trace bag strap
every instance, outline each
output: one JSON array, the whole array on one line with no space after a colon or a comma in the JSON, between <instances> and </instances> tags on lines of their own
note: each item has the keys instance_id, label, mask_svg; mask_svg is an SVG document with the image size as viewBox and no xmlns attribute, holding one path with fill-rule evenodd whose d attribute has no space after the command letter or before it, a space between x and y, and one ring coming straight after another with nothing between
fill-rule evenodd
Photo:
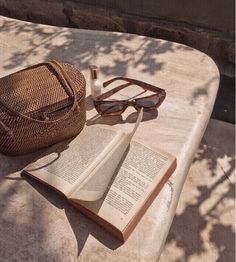
<instances>
[{"instance_id":1,"label":"bag strap","mask_svg":"<svg viewBox=\"0 0 236 262\"><path fill-rule=\"evenodd\" d=\"M61 79L64 85L64 87L62 84L62 86L67 94L68 94L68 96L76 97L77 98L77 92L73 82L72 82L70 78L66 72L61 65L57 61L53 60L49 62L45 62L44 64L46 64L50 65L57 74ZM75 100L77 101L77 99Z\"/></svg>"},{"instance_id":2,"label":"bag strap","mask_svg":"<svg viewBox=\"0 0 236 262\"><path fill-rule=\"evenodd\" d=\"M13 135L12 130L11 132L11 128L10 130L0 119L0 129L2 129L5 133L10 135L11 137Z\"/></svg>"},{"instance_id":3,"label":"bag strap","mask_svg":"<svg viewBox=\"0 0 236 262\"><path fill-rule=\"evenodd\" d=\"M0 100L0 105L1 103L4 107L15 115L24 119L35 122L39 123L52 124L67 119L70 115L71 112L75 110L79 110L79 107L77 97L78 97L76 89L73 83L68 75L62 67L57 61L53 60L53 61L42 63L37 65L47 65L51 66L54 71L55 71L62 81L66 87L70 89L71 91L71 95L69 94L73 99L73 103L70 109L66 114L59 118L55 120L41 120L35 119L31 117L21 113L11 108L4 102ZM11 131L0 119L0 128L4 131L8 133L11 133ZM68 95L68 90L67 93Z\"/></svg>"}]
</instances>

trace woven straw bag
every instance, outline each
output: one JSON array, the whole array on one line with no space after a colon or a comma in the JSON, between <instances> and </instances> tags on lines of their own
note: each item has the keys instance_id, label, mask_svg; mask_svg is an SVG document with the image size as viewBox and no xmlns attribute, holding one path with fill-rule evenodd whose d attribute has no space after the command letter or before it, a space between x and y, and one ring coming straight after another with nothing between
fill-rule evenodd
<instances>
[{"instance_id":1,"label":"woven straw bag","mask_svg":"<svg viewBox=\"0 0 236 262\"><path fill-rule=\"evenodd\" d=\"M53 144L76 135L83 129L86 120L85 101L85 87L86 85L84 77L81 72L70 64L60 64L54 60L50 62L43 63L32 66L0 79L0 151L6 154L15 155L28 153Z\"/></svg>"}]
</instances>

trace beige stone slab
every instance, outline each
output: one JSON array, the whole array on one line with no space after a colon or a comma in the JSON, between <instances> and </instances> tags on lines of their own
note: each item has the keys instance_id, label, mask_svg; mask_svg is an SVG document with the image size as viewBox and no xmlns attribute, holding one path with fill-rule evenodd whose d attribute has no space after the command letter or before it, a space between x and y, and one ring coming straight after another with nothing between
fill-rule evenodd
<instances>
[{"instance_id":1,"label":"beige stone slab","mask_svg":"<svg viewBox=\"0 0 236 262\"><path fill-rule=\"evenodd\" d=\"M103 81L119 75L123 75L139 79L166 89L167 97L157 113L146 113L135 137L154 147L159 147L177 156L178 167L173 176L160 193L126 243L122 244L94 223L83 216L77 211L66 203L65 199L56 194L46 187L31 179L20 176L19 171L32 159L33 155L14 159L0 155L0 252L1 260L33 261L157 261L159 257L171 224L185 179L193 158L206 128L214 104L219 82L219 72L213 61L206 55L189 47L168 41L127 34L53 27L23 22L0 16L0 26L1 30L0 39L0 76L6 75L29 65L51 59L72 63L80 68L88 79L88 63L95 63L101 66L101 77ZM108 120L98 117L93 121L96 112L91 106L91 100L87 99L87 115L90 123L115 124L120 128L130 128L136 118L136 114L133 109L129 109L121 118L115 118Z\"/></svg>"},{"instance_id":2,"label":"beige stone slab","mask_svg":"<svg viewBox=\"0 0 236 262\"><path fill-rule=\"evenodd\" d=\"M235 255L235 149L234 138L235 126L231 124L211 119L208 126L201 144L196 154L184 186L176 212L160 261L234 261ZM222 158L227 165L227 169L221 166L221 162Z\"/></svg>"}]
</instances>

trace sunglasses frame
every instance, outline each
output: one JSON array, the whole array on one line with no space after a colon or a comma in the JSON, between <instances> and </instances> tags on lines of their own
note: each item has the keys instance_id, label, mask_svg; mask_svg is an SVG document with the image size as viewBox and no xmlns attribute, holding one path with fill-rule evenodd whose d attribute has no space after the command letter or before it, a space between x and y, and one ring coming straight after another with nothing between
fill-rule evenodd
<instances>
[{"instance_id":1,"label":"sunglasses frame","mask_svg":"<svg viewBox=\"0 0 236 262\"><path fill-rule=\"evenodd\" d=\"M147 111L152 110L157 108L161 105L164 100L166 96L166 94L165 90L147 83L137 80L125 77L116 77L103 83L103 87L106 87L113 82L119 80L123 80L129 83L123 84L112 89L102 94L94 99L94 105L98 113L103 116L113 116L120 115L126 110L128 106L133 106L137 111L141 109L141 107L137 106L137 101L142 100L146 98L154 97L158 95L159 100L157 104L151 107L143 107L144 111ZM145 91L149 90L150 91L155 92L155 94L130 100L126 99L127 100L104 100L104 99L131 85L135 85L139 86L145 90ZM122 110L114 112L107 113L100 110L100 106L103 104L115 103L113 102L117 102L123 105L123 106Z\"/></svg>"}]
</instances>

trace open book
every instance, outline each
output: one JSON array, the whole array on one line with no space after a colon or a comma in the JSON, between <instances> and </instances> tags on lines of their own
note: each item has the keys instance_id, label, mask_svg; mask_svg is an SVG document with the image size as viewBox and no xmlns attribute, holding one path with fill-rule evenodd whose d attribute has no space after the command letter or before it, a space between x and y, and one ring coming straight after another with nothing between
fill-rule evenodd
<instances>
[{"instance_id":1,"label":"open book","mask_svg":"<svg viewBox=\"0 0 236 262\"><path fill-rule=\"evenodd\" d=\"M164 184L176 168L176 159L172 156L162 151L154 151L150 148L143 145L136 141L131 140L142 118L142 113L141 111L133 130L129 133L125 133L120 131L115 131L110 128L104 128L93 126L85 127L83 131L73 140L57 144L49 148L37 159L25 168L23 172L45 183L64 194L71 204L75 206L83 213L104 227L124 242L132 231L137 223L160 190Z\"/></svg>"}]
</instances>

